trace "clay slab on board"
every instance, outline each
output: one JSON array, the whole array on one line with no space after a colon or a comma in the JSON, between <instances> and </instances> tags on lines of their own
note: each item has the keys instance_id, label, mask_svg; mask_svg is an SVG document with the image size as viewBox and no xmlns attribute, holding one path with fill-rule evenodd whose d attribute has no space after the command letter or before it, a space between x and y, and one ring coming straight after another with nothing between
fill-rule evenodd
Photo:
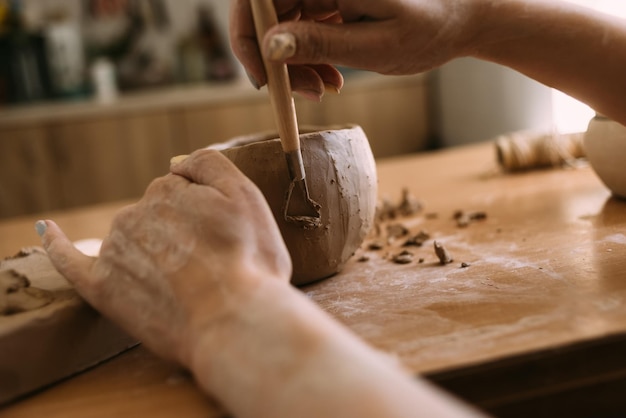
<instances>
[{"instance_id":1,"label":"clay slab on board","mask_svg":"<svg viewBox=\"0 0 626 418\"><path fill-rule=\"evenodd\" d=\"M14 277L22 281L26 278L29 283L29 293L44 296L43 306L26 311L0 315L0 405L16 398L84 370L120 353L137 344L137 342L95 311L75 292L70 284L53 267L42 248L28 248L20 251L16 256L0 261L0 273L5 279ZM16 290L3 289L0 304L6 306L6 301Z\"/></svg>"}]
</instances>

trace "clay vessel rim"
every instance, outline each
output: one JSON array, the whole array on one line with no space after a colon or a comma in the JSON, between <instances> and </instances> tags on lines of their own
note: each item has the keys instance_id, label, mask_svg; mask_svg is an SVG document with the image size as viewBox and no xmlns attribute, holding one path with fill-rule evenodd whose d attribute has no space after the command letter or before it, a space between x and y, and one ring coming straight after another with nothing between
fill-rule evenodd
<instances>
[{"instance_id":1,"label":"clay vessel rim","mask_svg":"<svg viewBox=\"0 0 626 418\"><path fill-rule=\"evenodd\" d=\"M208 149L220 151L251 145L264 142L279 142L280 140L277 131L272 130L236 137L228 141L212 144L206 147ZM314 125L303 125L299 127L300 135L301 140L306 140L322 132L336 132L353 130L361 127L355 124L343 124L341 125L320 126Z\"/></svg>"}]
</instances>

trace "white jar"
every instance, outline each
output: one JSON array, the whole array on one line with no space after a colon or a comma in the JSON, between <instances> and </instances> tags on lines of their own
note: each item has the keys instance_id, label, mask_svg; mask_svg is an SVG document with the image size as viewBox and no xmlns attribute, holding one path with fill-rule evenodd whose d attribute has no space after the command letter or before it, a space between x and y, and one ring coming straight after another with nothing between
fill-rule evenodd
<instances>
[{"instance_id":1,"label":"white jar","mask_svg":"<svg viewBox=\"0 0 626 418\"><path fill-rule=\"evenodd\" d=\"M118 93L116 78L115 68L112 62L106 58L99 58L92 64L91 71L91 75L94 92L96 100L102 103L109 103L113 102L117 99Z\"/></svg>"},{"instance_id":2,"label":"white jar","mask_svg":"<svg viewBox=\"0 0 626 418\"><path fill-rule=\"evenodd\" d=\"M70 96L82 93L85 86L85 69L84 50L78 25L69 21L61 21L56 23L49 25L45 31L47 56L50 67L51 78L55 94L59 96Z\"/></svg>"},{"instance_id":3,"label":"white jar","mask_svg":"<svg viewBox=\"0 0 626 418\"><path fill-rule=\"evenodd\" d=\"M590 121L584 140L585 154L590 164L599 177L603 182L612 192L616 197L626 198L626 126L598 114Z\"/></svg>"}]
</instances>

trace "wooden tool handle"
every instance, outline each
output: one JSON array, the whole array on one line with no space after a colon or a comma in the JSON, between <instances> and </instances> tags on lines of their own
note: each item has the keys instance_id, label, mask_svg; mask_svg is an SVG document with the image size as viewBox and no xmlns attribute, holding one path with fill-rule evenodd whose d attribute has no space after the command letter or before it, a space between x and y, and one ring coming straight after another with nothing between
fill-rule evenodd
<instances>
[{"instance_id":1,"label":"wooden tool handle","mask_svg":"<svg viewBox=\"0 0 626 418\"><path fill-rule=\"evenodd\" d=\"M266 72L268 89L273 110L275 122L277 126L283 150L286 153L300 150L299 134L295 106L288 74L287 64L272 62L263 57L263 60ZM261 43L266 32L278 23L278 19L273 4L273 0L250 0L253 14L258 42Z\"/></svg>"}]
</instances>

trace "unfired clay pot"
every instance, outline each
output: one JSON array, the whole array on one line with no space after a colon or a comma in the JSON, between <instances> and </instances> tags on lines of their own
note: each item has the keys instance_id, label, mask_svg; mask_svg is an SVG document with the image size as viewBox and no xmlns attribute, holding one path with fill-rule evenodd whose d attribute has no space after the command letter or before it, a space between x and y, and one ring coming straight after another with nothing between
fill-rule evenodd
<instances>
[{"instance_id":1,"label":"unfired clay pot","mask_svg":"<svg viewBox=\"0 0 626 418\"><path fill-rule=\"evenodd\" d=\"M301 129L301 146L310 198L321 205L321 226L309 230L284 219L284 207L286 195L290 182L285 158L277 134L267 133L237 138L225 143L212 145L208 148L220 150L225 155L260 188L271 208L292 258L293 266L292 284L301 285L328 277L338 272L361 244L373 224L377 195L377 179L374 159L366 136L360 127L352 125L325 129L309 128Z\"/></svg>"},{"instance_id":2,"label":"unfired clay pot","mask_svg":"<svg viewBox=\"0 0 626 418\"><path fill-rule=\"evenodd\" d=\"M590 164L599 177L615 196L622 198L626 198L626 127L614 121L599 115L590 121L584 140L585 154Z\"/></svg>"}]
</instances>

